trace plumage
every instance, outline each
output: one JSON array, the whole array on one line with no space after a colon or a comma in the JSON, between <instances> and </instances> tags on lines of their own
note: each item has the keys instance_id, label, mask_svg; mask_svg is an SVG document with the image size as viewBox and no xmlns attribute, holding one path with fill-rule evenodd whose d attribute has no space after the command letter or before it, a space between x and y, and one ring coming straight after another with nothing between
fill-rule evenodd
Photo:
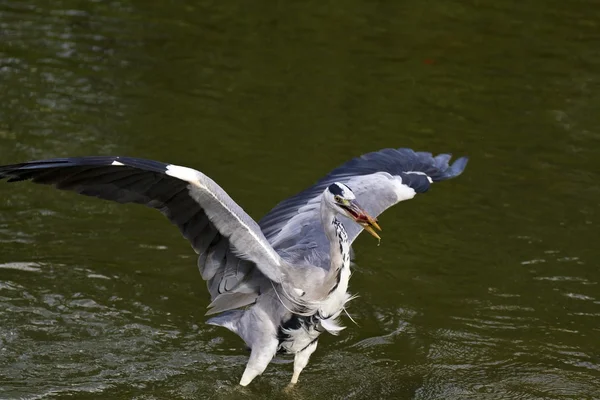
<instances>
[{"instance_id":1,"label":"plumage","mask_svg":"<svg viewBox=\"0 0 600 400\"><path fill-rule=\"evenodd\" d=\"M368 153L353 159L336 168L312 186L278 204L259 221L259 226L276 251L292 263L300 262L302 257L309 257L311 264L327 268L329 264L328 251L329 244L324 235L318 213L320 198L323 190L333 182L341 182L351 187L359 202L369 214L376 217L388 208L400 201L412 198L417 193L423 193L429 190L431 183L446 180L460 175L466 166L468 159L464 157L458 159L450 166L450 154L441 154L434 157L430 153L416 152L410 149L388 149ZM362 230L360 226L353 224L345 217L340 217L347 229L351 244ZM418 172L423 175L413 173Z\"/></svg>"},{"instance_id":2,"label":"plumage","mask_svg":"<svg viewBox=\"0 0 600 400\"><path fill-rule=\"evenodd\" d=\"M190 168L148 160L126 157L83 157L50 159L0 167L0 178L13 182L27 180L121 203L138 203L158 210L176 225L198 255L198 267L202 278L206 281L211 300L207 314L217 314L206 323L224 327L238 334L252 350L240 384L246 385L263 372L277 351L295 354L293 384L317 347L318 338L322 332L337 334L343 329L338 320L346 304L351 298L348 289L353 242L364 228L378 237L371 227L379 228L375 218L392 205L427 191L433 183L456 177L462 173L467 163L467 158L460 158L449 166L450 155L444 153L434 157L429 153L415 152L409 149L385 149L355 158L335 169L312 186L280 203L257 223L212 180L200 172Z\"/></svg>"}]
</instances>

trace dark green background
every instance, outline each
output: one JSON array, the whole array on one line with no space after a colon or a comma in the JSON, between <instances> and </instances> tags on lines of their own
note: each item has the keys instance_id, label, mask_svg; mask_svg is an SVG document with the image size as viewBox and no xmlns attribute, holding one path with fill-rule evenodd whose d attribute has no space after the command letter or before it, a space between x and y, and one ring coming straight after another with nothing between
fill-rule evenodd
<instances>
[{"instance_id":1,"label":"dark green background","mask_svg":"<svg viewBox=\"0 0 600 400\"><path fill-rule=\"evenodd\" d=\"M388 211L379 219L384 230L380 248L371 237L361 236L356 244L357 266L350 289L361 296L348 307L355 320L339 337L325 336L294 392L282 394L293 370L289 363L272 364L247 390L236 388L248 356L240 339L225 330L204 325L207 291L196 269L194 252L160 214L137 206L122 206L29 184L0 184L0 398L157 399L192 398L413 399L600 399L600 282L598 232L600 160L600 4L595 0L468 1L182 1L0 0L0 164L60 156L108 154L137 156L191 166L214 178L254 219L351 157L388 146L471 156L465 174Z\"/></svg>"}]
</instances>

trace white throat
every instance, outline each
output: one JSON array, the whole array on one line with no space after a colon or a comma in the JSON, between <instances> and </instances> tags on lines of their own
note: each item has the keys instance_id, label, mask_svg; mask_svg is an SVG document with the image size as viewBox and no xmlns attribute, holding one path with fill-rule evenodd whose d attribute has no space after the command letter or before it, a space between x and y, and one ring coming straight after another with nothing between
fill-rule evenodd
<instances>
[{"instance_id":1,"label":"white throat","mask_svg":"<svg viewBox=\"0 0 600 400\"><path fill-rule=\"evenodd\" d=\"M347 292L350 275L350 245L346 231L342 223L336 217L336 213L327 204L321 204L321 213L323 228L329 241L330 249L330 265L328 273L328 277L332 278L333 286L328 296L322 303L320 309L321 315L326 318L336 318L341 312L345 303L350 297Z\"/></svg>"}]
</instances>

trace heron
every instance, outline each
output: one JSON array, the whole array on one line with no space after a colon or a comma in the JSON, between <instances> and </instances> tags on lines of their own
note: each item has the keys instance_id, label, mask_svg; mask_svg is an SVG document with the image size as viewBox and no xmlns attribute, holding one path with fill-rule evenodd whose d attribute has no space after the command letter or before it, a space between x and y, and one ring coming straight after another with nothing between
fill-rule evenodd
<instances>
[{"instance_id":1,"label":"heron","mask_svg":"<svg viewBox=\"0 0 600 400\"><path fill-rule=\"evenodd\" d=\"M226 328L241 337L250 350L249 360L238 384L245 386L262 374L277 353L294 355L291 384L295 384L316 348L320 335L325 332L336 335L344 329L339 320L348 302L353 298L348 292L353 242L364 229L380 241L380 228L377 217L392 205L428 191L432 183L456 177L465 169L468 157L460 157L450 164L451 154L434 155L405 148L387 148L354 158L338 167L306 189L278 204L257 223L216 183L202 172L184 166L137 158L118 156L98 156L58 158L0 166L0 178L12 182L29 180L35 183L52 185L59 189L122 203L142 204L158 210L176 225L198 255L198 267L202 278L206 281L211 300L206 315L213 315L206 323Z\"/></svg>"}]
</instances>

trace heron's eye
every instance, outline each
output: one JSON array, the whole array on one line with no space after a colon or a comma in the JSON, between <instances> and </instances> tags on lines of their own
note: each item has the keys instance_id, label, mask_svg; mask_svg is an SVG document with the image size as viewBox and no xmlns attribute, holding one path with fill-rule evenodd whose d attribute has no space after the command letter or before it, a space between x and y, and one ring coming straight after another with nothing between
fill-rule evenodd
<instances>
[{"instance_id":1,"label":"heron's eye","mask_svg":"<svg viewBox=\"0 0 600 400\"><path fill-rule=\"evenodd\" d=\"M339 195L335 195L337 196L334 196L334 200L338 203L342 203L343 201L343 200Z\"/></svg>"}]
</instances>

